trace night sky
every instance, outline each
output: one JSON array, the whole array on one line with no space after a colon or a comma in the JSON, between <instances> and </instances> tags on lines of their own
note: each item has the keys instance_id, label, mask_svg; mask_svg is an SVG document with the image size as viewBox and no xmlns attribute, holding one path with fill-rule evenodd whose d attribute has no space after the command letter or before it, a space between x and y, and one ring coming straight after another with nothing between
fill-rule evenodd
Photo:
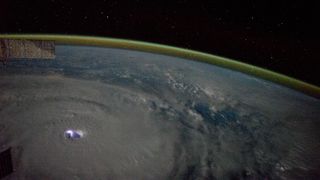
<instances>
[{"instance_id":1,"label":"night sky","mask_svg":"<svg viewBox=\"0 0 320 180\"><path fill-rule=\"evenodd\" d=\"M182 0L160 1L153 0L145 1L140 0L116 1L105 0L77 1L55 0L48 1L40 0L29 1L25 0L1 0L0 9L0 33L35 33L58 34L74 34L121 38L152 42L176 46L201 51L234 59L276 71L320 86L319 54L317 22L315 1L265 1L243 0L230 3L226 1L203 0L193 1Z\"/></svg>"}]
</instances>

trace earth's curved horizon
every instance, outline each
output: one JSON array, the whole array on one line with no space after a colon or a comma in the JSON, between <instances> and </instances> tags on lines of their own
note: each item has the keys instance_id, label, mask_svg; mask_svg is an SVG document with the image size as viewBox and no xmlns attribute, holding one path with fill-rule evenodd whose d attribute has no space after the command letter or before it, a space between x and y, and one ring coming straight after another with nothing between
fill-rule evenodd
<instances>
[{"instance_id":1,"label":"earth's curved horizon","mask_svg":"<svg viewBox=\"0 0 320 180\"><path fill-rule=\"evenodd\" d=\"M261 179L318 179L320 175L320 99L309 95L318 93L318 87L258 68L256 73L277 78L279 82L286 81L288 87L241 72L211 64L191 60L208 60L218 57L189 51L156 46L145 45L134 42L124 47L122 42L111 40L114 46L87 46L91 39L84 39L76 45L76 38L69 37L62 45L62 40L57 40L55 60L32 59L34 60L12 59L0 71L0 151L11 148L14 172L3 179L118 179ZM252 66L217 58L215 62L245 69ZM159 51L168 51L177 55L171 56L151 51L145 52L138 48L148 48ZM106 41L97 39L93 42L97 45Z\"/></svg>"},{"instance_id":2,"label":"earth's curved horizon","mask_svg":"<svg viewBox=\"0 0 320 180\"><path fill-rule=\"evenodd\" d=\"M57 42L58 44L81 45L104 47L127 49L136 50L155 53L184 58L191 60L199 61L242 72L251 75L292 88L296 90L301 91L307 94L315 97L320 99L320 87L273 71L249 64L224 57L206 53L189 49L181 48L173 46L135 40L115 38L91 36L78 35L46 34L0 34L0 38L18 39L41 40L49 40Z\"/></svg>"}]
</instances>

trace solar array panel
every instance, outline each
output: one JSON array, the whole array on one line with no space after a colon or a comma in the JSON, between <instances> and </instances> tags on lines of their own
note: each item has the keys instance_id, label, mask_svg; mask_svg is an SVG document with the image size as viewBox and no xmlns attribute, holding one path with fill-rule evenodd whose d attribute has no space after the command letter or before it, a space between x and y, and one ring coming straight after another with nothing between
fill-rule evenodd
<instances>
[{"instance_id":1,"label":"solar array panel","mask_svg":"<svg viewBox=\"0 0 320 180\"><path fill-rule=\"evenodd\" d=\"M5 39L0 39L0 59L4 60L9 59L54 59L55 57L55 45L54 41L49 41L31 40L27 40Z\"/></svg>"}]
</instances>

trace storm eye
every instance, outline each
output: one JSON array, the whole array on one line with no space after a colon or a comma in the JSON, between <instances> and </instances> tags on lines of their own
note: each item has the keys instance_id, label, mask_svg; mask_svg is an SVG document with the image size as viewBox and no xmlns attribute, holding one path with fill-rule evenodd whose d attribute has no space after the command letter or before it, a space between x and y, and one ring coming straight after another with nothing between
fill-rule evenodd
<instances>
[{"instance_id":1,"label":"storm eye","mask_svg":"<svg viewBox=\"0 0 320 180\"><path fill-rule=\"evenodd\" d=\"M65 138L70 139L79 139L83 137L83 132L79 130L73 130L70 129L66 130L64 134Z\"/></svg>"}]
</instances>

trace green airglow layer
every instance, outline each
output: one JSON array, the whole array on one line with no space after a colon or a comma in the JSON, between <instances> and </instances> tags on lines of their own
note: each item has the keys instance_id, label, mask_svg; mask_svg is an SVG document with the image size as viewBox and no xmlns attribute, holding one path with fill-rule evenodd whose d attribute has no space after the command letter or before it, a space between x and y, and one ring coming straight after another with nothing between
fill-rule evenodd
<instances>
[{"instance_id":1,"label":"green airglow layer","mask_svg":"<svg viewBox=\"0 0 320 180\"><path fill-rule=\"evenodd\" d=\"M179 57L211 64L234 70L242 72L248 74L270 81L277 83L302 92L317 98L320 98L320 87L277 73L272 71L241 62L226 58L210 54L192 50L180 48L164 45L152 43L131 40L111 38L97 37L88 36L70 35L58 35L36 34L0 34L0 38L18 39L39 40L49 40L54 41L58 44L78 45L97 46L128 49L162 54Z\"/></svg>"}]
</instances>

